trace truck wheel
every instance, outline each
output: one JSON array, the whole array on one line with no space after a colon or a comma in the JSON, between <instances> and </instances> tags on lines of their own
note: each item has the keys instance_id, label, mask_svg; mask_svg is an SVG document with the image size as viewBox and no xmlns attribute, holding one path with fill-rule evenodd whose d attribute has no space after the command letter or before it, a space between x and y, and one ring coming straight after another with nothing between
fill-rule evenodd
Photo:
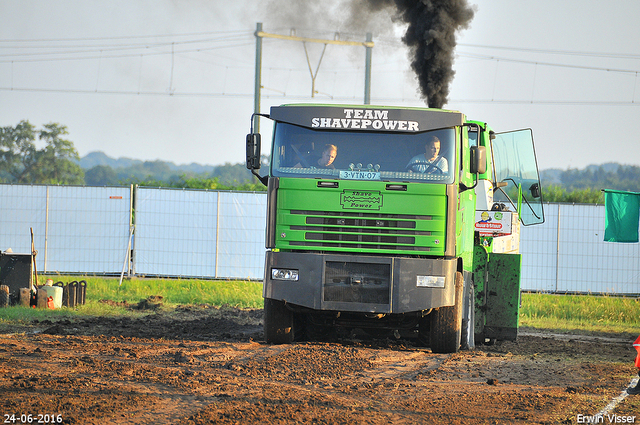
<instances>
[{"instance_id":1,"label":"truck wheel","mask_svg":"<svg viewBox=\"0 0 640 425\"><path fill-rule=\"evenodd\" d=\"M294 338L294 315L292 311L288 309L283 301L264 298L264 335L267 343L280 344L287 344L293 342Z\"/></svg>"},{"instance_id":2,"label":"truck wheel","mask_svg":"<svg viewBox=\"0 0 640 425\"><path fill-rule=\"evenodd\" d=\"M9 289L8 285L0 285L0 307L8 307L9 305L10 298L9 293Z\"/></svg>"},{"instance_id":3,"label":"truck wheel","mask_svg":"<svg viewBox=\"0 0 640 425\"><path fill-rule=\"evenodd\" d=\"M430 342L432 353L454 353L458 351L460 346L463 308L463 290L464 282L462 272L457 272L455 283L455 306L440 307L429 315L431 317L430 328Z\"/></svg>"},{"instance_id":4,"label":"truck wheel","mask_svg":"<svg viewBox=\"0 0 640 425\"><path fill-rule=\"evenodd\" d=\"M430 338L430 328L431 314L427 315L427 316L419 318L418 323L418 345L424 347L428 347Z\"/></svg>"}]
</instances>

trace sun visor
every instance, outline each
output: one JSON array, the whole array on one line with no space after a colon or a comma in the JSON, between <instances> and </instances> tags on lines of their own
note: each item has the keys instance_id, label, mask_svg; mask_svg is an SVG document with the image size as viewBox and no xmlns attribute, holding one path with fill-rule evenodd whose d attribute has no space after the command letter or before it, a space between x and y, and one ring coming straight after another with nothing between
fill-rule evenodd
<instances>
[{"instance_id":1,"label":"sun visor","mask_svg":"<svg viewBox=\"0 0 640 425\"><path fill-rule=\"evenodd\" d=\"M434 109L404 109L385 107L351 106L330 106L286 105L286 106L271 107L270 118L279 122L284 122L317 130L339 130L401 132L420 132L463 125L465 119L464 115L459 112Z\"/></svg>"}]
</instances>

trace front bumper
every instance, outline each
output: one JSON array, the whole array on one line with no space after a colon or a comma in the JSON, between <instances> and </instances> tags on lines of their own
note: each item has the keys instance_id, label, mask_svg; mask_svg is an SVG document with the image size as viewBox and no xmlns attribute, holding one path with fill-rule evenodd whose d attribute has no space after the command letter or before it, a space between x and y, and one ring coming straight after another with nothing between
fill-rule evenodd
<instances>
[{"instance_id":1,"label":"front bumper","mask_svg":"<svg viewBox=\"0 0 640 425\"><path fill-rule=\"evenodd\" d=\"M346 311L376 313L406 313L453 305L455 301L455 288L456 258L422 258L366 256L296 252L280 252L268 251L266 257L263 296L316 310ZM273 279L271 271L274 268L298 270L298 281Z\"/></svg>"}]
</instances>

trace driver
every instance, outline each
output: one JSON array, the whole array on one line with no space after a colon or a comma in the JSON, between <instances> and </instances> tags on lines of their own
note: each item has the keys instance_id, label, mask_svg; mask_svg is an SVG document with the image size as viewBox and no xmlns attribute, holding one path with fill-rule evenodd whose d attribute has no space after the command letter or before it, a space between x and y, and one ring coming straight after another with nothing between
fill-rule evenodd
<instances>
[{"instance_id":1,"label":"driver","mask_svg":"<svg viewBox=\"0 0 640 425\"><path fill-rule=\"evenodd\" d=\"M434 136L425 144L425 153L422 153L415 156L410 160L406 167L410 171L432 174L430 173L438 173L443 174L448 173L448 164L447 159L440 155L441 141L435 136Z\"/></svg>"}]
</instances>

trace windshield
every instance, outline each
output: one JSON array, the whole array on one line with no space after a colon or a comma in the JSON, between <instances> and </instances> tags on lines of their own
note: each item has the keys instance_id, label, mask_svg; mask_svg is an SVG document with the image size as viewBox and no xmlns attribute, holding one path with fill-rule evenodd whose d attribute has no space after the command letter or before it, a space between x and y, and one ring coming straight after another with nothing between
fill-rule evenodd
<instances>
[{"instance_id":1,"label":"windshield","mask_svg":"<svg viewBox=\"0 0 640 425\"><path fill-rule=\"evenodd\" d=\"M272 172L274 176L286 176L340 179L398 181L416 181L440 183L452 183L454 178L455 158L455 133L453 128L417 133L394 133L351 131L339 131L315 130L280 122L275 125L272 159Z\"/></svg>"},{"instance_id":2,"label":"windshield","mask_svg":"<svg viewBox=\"0 0 640 425\"><path fill-rule=\"evenodd\" d=\"M536 158L533 143L533 138L531 129L526 129L505 133L496 134L496 138L492 142L492 151L494 159L495 173L495 179L500 187L494 193L494 202L505 201L517 207L520 189L522 192L522 204L519 209L520 218L524 225L538 224L544 222L544 218L540 185ZM506 184L501 187L500 183Z\"/></svg>"}]
</instances>

